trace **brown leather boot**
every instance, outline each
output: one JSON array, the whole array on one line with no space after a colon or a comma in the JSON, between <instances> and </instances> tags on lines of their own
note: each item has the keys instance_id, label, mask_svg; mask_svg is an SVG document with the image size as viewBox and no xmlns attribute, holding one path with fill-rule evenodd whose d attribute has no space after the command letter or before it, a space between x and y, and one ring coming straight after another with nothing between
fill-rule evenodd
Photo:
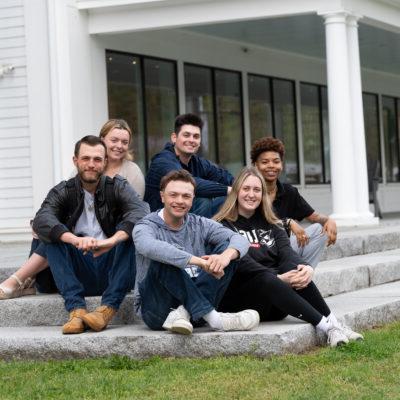
<instances>
[{"instance_id":1,"label":"brown leather boot","mask_svg":"<svg viewBox=\"0 0 400 400\"><path fill-rule=\"evenodd\" d=\"M63 325L62 333L65 334L76 334L83 333L85 329L85 326L83 322L82 318L86 313L87 315L87 310L85 309L76 309L70 312L70 317L67 323Z\"/></svg>"},{"instance_id":2,"label":"brown leather boot","mask_svg":"<svg viewBox=\"0 0 400 400\"><path fill-rule=\"evenodd\" d=\"M104 329L108 324L111 320L115 314L117 310L108 306L102 305L104 306L97 307L93 312L85 314L82 319L86 325L95 331L100 331Z\"/></svg>"}]
</instances>

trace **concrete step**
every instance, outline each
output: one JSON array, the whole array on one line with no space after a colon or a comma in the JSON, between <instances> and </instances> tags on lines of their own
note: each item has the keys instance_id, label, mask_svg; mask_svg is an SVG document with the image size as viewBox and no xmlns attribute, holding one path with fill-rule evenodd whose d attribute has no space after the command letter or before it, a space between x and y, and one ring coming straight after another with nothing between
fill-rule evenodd
<instances>
[{"instance_id":1,"label":"concrete step","mask_svg":"<svg viewBox=\"0 0 400 400\"><path fill-rule=\"evenodd\" d=\"M400 280L400 249L386 251L336 259L320 262L315 271L314 280L320 291L324 297L352 291L398 280Z\"/></svg>"},{"instance_id":2,"label":"concrete step","mask_svg":"<svg viewBox=\"0 0 400 400\"><path fill-rule=\"evenodd\" d=\"M61 296L57 294L36 294L38 295L25 296L20 298L0 301L0 327L12 326L16 327L37 326L55 326L64 324L68 319L68 313L65 309L63 300ZM129 324L133 323L135 317L134 312L133 299L133 295L129 293L124 300L118 312L110 324ZM101 296L86 297L87 306L88 310L92 310L101 305Z\"/></svg>"},{"instance_id":3,"label":"concrete step","mask_svg":"<svg viewBox=\"0 0 400 400\"><path fill-rule=\"evenodd\" d=\"M321 260L325 260L340 259L340 258L373 253L396 249L400 248L400 224L394 225L389 225L384 224L371 228L353 228L345 230L339 230L336 244L325 249L323 254Z\"/></svg>"},{"instance_id":4,"label":"concrete step","mask_svg":"<svg viewBox=\"0 0 400 400\"><path fill-rule=\"evenodd\" d=\"M100 333L88 332L78 335L62 336L60 327L33 327L28 329L24 327L0 327L0 359L33 359L37 360L100 357L115 355L123 355L138 359L154 356L195 357L205 357L223 355L249 354L263 357L280 354L304 352L323 342L323 338L317 336L313 326L292 318L288 318L279 322L262 323L258 329L250 332L239 332L225 333L211 332L206 328L196 329L194 335L188 336L177 335L166 332L152 332L139 322L124 326L113 326ZM334 313L355 330L367 329L396 320L400 319L400 281L331 297L327 301Z\"/></svg>"},{"instance_id":5,"label":"concrete step","mask_svg":"<svg viewBox=\"0 0 400 400\"><path fill-rule=\"evenodd\" d=\"M316 271L314 280L324 297L335 295L394 281L400 280L400 249L388 251L321 262ZM0 301L0 326L26 326L61 325L66 321L67 316L61 296L55 295L38 294L34 296L26 296L16 299ZM114 319L112 324L128 324L133 322L133 296L128 294L120 310ZM87 297L88 309L93 309L100 304L100 297Z\"/></svg>"}]
</instances>

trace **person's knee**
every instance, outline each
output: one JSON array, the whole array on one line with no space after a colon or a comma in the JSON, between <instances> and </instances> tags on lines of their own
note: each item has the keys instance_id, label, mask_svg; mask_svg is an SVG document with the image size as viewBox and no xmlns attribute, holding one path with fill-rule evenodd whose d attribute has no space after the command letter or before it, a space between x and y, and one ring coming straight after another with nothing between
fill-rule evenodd
<instances>
[{"instance_id":1,"label":"person's knee","mask_svg":"<svg viewBox=\"0 0 400 400\"><path fill-rule=\"evenodd\" d=\"M147 327L153 330L163 330L162 326L165 321L166 317L164 318L157 315L150 310L143 310L143 305L142 307L141 314L143 322L145 323Z\"/></svg>"},{"instance_id":2,"label":"person's knee","mask_svg":"<svg viewBox=\"0 0 400 400\"><path fill-rule=\"evenodd\" d=\"M318 223L314 223L306 228L306 232L307 234L310 238L310 240L314 238L318 239L322 237L324 241L326 239L326 235L323 230L323 226L322 225Z\"/></svg>"}]
</instances>

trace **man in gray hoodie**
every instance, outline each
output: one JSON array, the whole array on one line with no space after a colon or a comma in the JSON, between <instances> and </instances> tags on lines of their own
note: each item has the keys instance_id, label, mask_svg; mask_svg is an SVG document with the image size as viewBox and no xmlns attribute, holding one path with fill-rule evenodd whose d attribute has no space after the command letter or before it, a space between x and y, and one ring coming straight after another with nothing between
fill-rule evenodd
<instances>
[{"instance_id":1,"label":"man in gray hoodie","mask_svg":"<svg viewBox=\"0 0 400 400\"><path fill-rule=\"evenodd\" d=\"M221 331L248 330L258 326L259 316L255 310L246 310L232 314L217 312L216 308L224 293L234 272L236 265L234 261L247 253L249 244L242 236L209 219L189 213L194 198L195 182L192 176L186 170L170 171L160 182L161 197L164 208L148 215L135 225L133 236L136 249L137 275L135 292L138 308L146 325L155 330L163 329L182 334L191 334L193 330L192 321L205 320L212 329Z\"/></svg>"}]
</instances>

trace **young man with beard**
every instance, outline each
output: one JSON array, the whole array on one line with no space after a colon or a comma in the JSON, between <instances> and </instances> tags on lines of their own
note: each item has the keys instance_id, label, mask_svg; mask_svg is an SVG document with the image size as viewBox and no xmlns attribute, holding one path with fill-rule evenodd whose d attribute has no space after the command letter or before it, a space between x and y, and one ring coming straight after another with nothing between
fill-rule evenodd
<instances>
[{"instance_id":1,"label":"young man with beard","mask_svg":"<svg viewBox=\"0 0 400 400\"><path fill-rule=\"evenodd\" d=\"M146 325L155 330L165 329L172 332L190 335L193 330L193 324L204 319L212 329L223 331L248 330L258 326L259 316L255 310L246 310L232 314L216 312L216 308L223 295L236 267L236 260L246 254L249 246L249 242L239 234L228 229L216 222L188 212L192 206L196 184L192 176L185 170L172 171L162 178L160 186L162 203L164 208L145 217L136 225L133 234L137 255L136 304L140 306L141 315Z\"/></svg>"},{"instance_id":2,"label":"young man with beard","mask_svg":"<svg viewBox=\"0 0 400 400\"><path fill-rule=\"evenodd\" d=\"M103 175L106 165L106 148L101 139L95 136L86 136L76 143L73 161L77 169L77 175L70 180L61 182L50 191L36 215L32 227L41 240L46 243L45 250L49 264L57 286L64 299L66 309L70 314L70 319L63 327L63 334L82 333L86 327L99 331L105 328L115 314L127 293L132 287L135 275L134 245L130 239L132 230L137 221L146 215L149 210L147 204L142 201L126 180L118 176L111 178ZM95 296L102 295L101 305L93 312L88 313L84 296Z\"/></svg>"}]
</instances>

